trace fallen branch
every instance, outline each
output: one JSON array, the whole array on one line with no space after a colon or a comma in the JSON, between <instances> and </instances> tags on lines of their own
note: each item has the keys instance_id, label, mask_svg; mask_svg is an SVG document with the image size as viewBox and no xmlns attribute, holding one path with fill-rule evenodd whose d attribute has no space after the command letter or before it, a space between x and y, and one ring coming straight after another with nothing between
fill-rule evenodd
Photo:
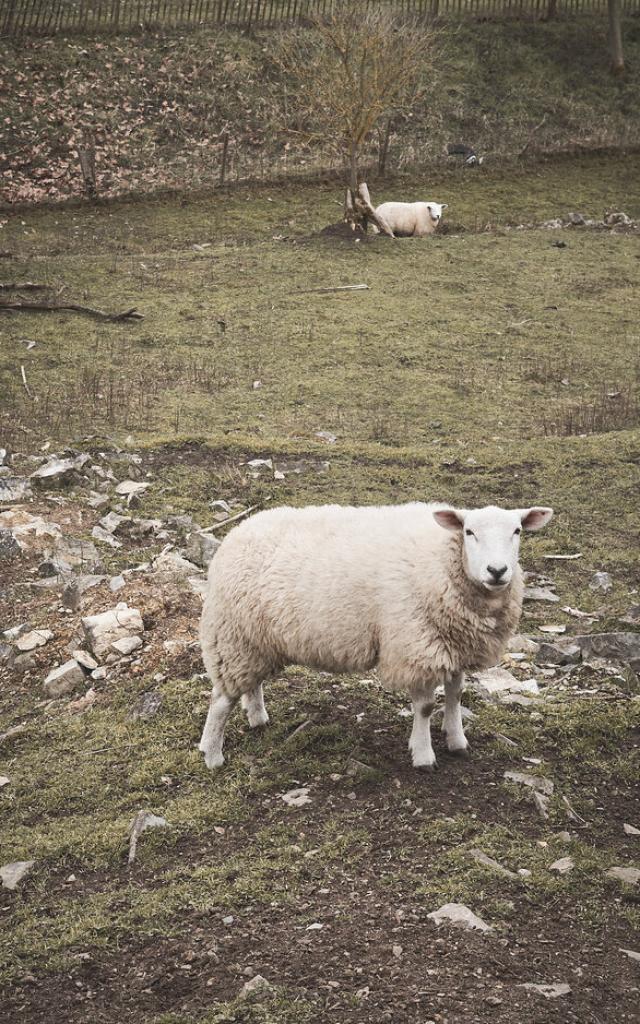
<instances>
[{"instance_id":1,"label":"fallen branch","mask_svg":"<svg viewBox=\"0 0 640 1024\"><path fill-rule=\"evenodd\" d=\"M518 154L518 158L523 157L527 151L533 140L533 137L537 131L545 125L547 118L546 111L540 122L533 127L530 132L527 141L524 146Z\"/></svg>"},{"instance_id":2,"label":"fallen branch","mask_svg":"<svg viewBox=\"0 0 640 1024\"><path fill-rule=\"evenodd\" d=\"M302 290L301 293L325 293L347 291L354 291L369 290L369 286L363 282L359 284L347 285L328 287L316 287Z\"/></svg>"},{"instance_id":3,"label":"fallen branch","mask_svg":"<svg viewBox=\"0 0 640 1024\"><path fill-rule=\"evenodd\" d=\"M27 281L28 282L6 283L0 283L0 291L23 291L46 290L50 289L49 285Z\"/></svg>"},{"instance_id":4,"label":"fallen branch","mask_svg":"<svg viewBox=\"0 0 640 1024\"><path fill-rule=\"evenodd\" d=\"M93 308L74 303L40 302L0 302L0 311L4 310L13 312L18 311L73 311L85 314L106 322L117 322L129 320L141 320L145 317L136 311L135 307L116 314L112 314Z\"/></svg>"},{"instance_id":5,"label":"fallen branch","mask_svg":"<svg viewBox=\"0 0 640 1024\"><path fill-rule=\"evenodd\" d=\"M37 400L31 391L27 382L25 370L24 365L21 364L21 373L23 384L28 396L32 400Z\"/></svg>"},{"instance_id":6,"label":"fallen branch","mask_svg":"<svg viewBox=\"0 0 640 1024\"><path fill-rule=\"evenodd\" d=\"M204 529L200 532L204 533L208 533L223 527L247 515L256 510L260 506L256 505L248 508L222 521Z\"/></svg>"}]
</instances>

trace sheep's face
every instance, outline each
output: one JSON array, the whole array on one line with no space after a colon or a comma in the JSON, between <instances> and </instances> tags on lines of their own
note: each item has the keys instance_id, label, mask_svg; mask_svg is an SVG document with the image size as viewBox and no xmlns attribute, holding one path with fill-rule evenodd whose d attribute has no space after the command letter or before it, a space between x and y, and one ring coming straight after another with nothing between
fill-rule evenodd
<instances>
[{"instance_id":1,"label":"sheep's face","mask_svg":"<svg viewBox=\"0 0 640 1024\"><path fill-rule=\"evenodd\" d=\"M461 533L463 549L463 562L466 574L474 582L491 592L499 592L509 586L518 563L521 530L540 530L551 518L554 510L544 507L534 507L526 509L507 510L491 506L479 510L447 509L434 511L433 515L439 525L449 530Z\"/></svg>"},{"instance_id":2,"label":"sheep's face","mask_svg":"<svg viewBox=\"0 0 640 1024\"><path fill-rule=\"evenodd\" d=\"M438 226L442 217L443 212L448 206L448 204L440 204L433 202L429 202L426 204L429 212L429 217L435 229Z\"/></svg>"}]
</instances>

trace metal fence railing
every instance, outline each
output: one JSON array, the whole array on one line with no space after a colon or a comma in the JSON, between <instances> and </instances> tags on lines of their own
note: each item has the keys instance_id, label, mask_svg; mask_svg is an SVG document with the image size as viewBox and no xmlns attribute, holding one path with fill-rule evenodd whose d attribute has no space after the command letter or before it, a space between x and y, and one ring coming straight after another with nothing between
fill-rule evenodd
<instances>
[{"instance_id":1,"label":"metal fence railing","mask_svg":"<svg viewBox=\"0 0 640 1024\"><path fill-rule=\"evenodd\" d=\"M268 28L283 24L295 24L330 11L333 0L0 0L0 35L13 36L32 34L127 32L147 28L172 28L194 26L225 26L241 28ZM560 16L569 17L582 13L605 14L608 0L381 0L401 12L414 15L532 18ZM640 0L621 0L625 13L640 12Z\"/></svg>"}]
</instances>

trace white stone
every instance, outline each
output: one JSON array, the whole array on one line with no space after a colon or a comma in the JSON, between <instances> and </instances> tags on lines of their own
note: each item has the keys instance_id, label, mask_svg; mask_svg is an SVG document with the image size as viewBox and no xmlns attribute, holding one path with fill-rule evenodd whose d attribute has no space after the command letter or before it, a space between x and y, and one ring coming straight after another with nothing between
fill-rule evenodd
<instances>
[{"instance_id":1,"label":"white stone","mask_svg":"<svg viewBox=\"0 0 640 1024\"><path fill-rule=\"evenodd\" d=\"M562 875L566 874L573 870L576 865L571 857L567 856L557 860L552 864L550 866L549 870L554 871Z\"/></svg>"},{"instance_id":2,"label":"white stone","mask_svg":"<svg viewBox=\"0 0 640 1024\"><path fill-rule=\"evenodd\" d=\"M35 629L21 636L15 641L15 645L20 651L27 652L45 645L48 641L52 639L54 634L50 630L44 629L39 630Z\"/></svg>"},{"instance_id":3,"label":"white stone","mask_svg":"<svg viewBox=\"0 0 640 1024\"><path fill-rule=\"evenodd\" d=\"M122 655L127 656L142 646L143 642L141 636L125 636L115 641L111 644L111 648Z\"/></svg>"},{"instance_id":4,"label":"white stone","mask_svg":"<svg viewBox=\"0 0 640 1024\"><path fill-rule=\"evenodd\" d=\"M145 630L139 610L134 608L129 608L125 602L121 602L114 609L91 616L86 617L81 620L89 648L96 658L100 659L110 650L112 643L122 637L140 634Z\"/></svg>"},{"instance_id":5,"label":"white stone","mask_svg":"<svg viewBox=\"0 0 640 1024\"><path fill-rule=\"evenodd\" d=\"M115 549L122 548L122 543L115 538L112 533L98 525L93 527L92 532L92 537L99 542L107 545Z\"/></svg>"},{"instance_id":6,"label":"white stone","mask_svg":"<svg viewBox=\"0 0 640 1024\"><path fill-rule=\"evenodd\" d=\"M535 641L521 634L518 634L511 637L507 645L507 652L523 653L529 655L534 655L537 653L539 646Z\"/></svg>"},{"instance_id":7,"label":"white stone","mask_svg":"<svg viewBox=\"0 0 640 1024\"><path fill-rule=\"evenodd\" d=\"M1 776L0 777L0 788L4 788L5 786L9 785L11 781L9 777L3 775Z\"/></svg>"},{"instance_id":8,"label":"white stone","mask_svg":"<svg viewBox=\"0 0 640 1024\"><path fill-rule=\"evenodd\" d=\"M126 581L123 575L118 575L109 579L109 588L112 592L116 592L121 589L126 585Z\"/></svg>"},{"instance_id":9,"label":"white stone","mask_svg":"<svg viewBox=\"0 0 640 1024\"><path fill-rule=\"evenodd\" d=\"M98 662L87 652L80 649L72 651L72 657L85 669L90 672L94 670L98 667Z\"/></svg>"},{"instance_id":10,"label":"white stone","mask_svg":"<svg viewBox=\"0 0 640 1024\"><path fill-rule=\"evenodd\" d=\"M35 863L32 859L28 861L23 861L11 862L0 866L0 878L4 887L13 891L22 879L28 873Z\"/></svg>"},{"instance_id":11,"label":"white stone","mask_svg":"<svg viewBox=\"0 0 640 1024\"><path fill-rule=\"evenodd\" d=\"M297 788L280 795L280 798L289 806L298 807L311 802L311 800L308 787L300 787L302 788Z\"/></svg>"},{"instance_id":12,"label":"white stone","mask_svg":"<svg viewBox=\"0 0 640 1024\"><path fill-rule=\"evenodd\" d=\"M629 885L636 885L640 880L640 869L633 867L628 867L616 866L611 868L606 872L607 877L615 879Z\"/></svg>"},{"instance_id":13,"label":"white stone","mask_svg":"<svg viewBox=\"0 0 640 1024\"><path fill-rule=\"evenodd\" d=\"M217 550L222 542L210 534L199 530L194 530L188 534L185 550L185 556L192 563L202 568L208 567Z\"/></svg>"},{"instance_id":14,"label":"white stone","mask_svg":"<svg viewBox=\"0 0 640 1024\"><path fill-rule=\"evenodd\" d=\"M496 667L490 669L474 673L474 678L492 694L500 695L506 693L516 693L532 695L539 695L539 688L535 679L519 680L508 671L502 668Z\"/></svg>"},{"instance_id":15,"label":"white stone","mask_svg":"<svg viewBox=\"0 0 640 1024\"><path fill-rule=\"evenodd\" d=\"M70 692L80 685L84 683L85 675L82 668L75 659L72 659L50 672L44 681L44 689L47 695L52 698L58 697Z\"/></svg>"},{"instance_id":16,"label":"white stone","mask_svg":"<svg viewBox=\"0 0 640 1024\"><path fill-rule=\"evenodd\" d=\"M570 985L566 983L553 983L547 984L525 983L519 986L524 988L529 991L535 992L543 996L548 999L553 999L568 995L571 991Z\"/></svg>"},{"instance_id":17,"label":"white stone","mask_svg":"<svg viewBox=\"0 0 640 1024\"><path fill-rule=\"evenodd\" d=\"M57 524L48 522L38 516L34 516L19 509L14 509L0 513L0 527L10 531L24 553L28 555L41 555L47 557L53 554L56 542L61 536L61 530Z\"/></svg>"},{"instance_id":18,"label":"white stone","mask_svg":"<svg viewBox=\"0 0 640 1024\"><path fill-rule=\"evenodd\" d=\"M503 776L505 780L526 786L546 796L551 796L554 791L554 785L552 781L547 778L543 777L515 771L505 771Z\"/></svg>"},{"instance_id":19,"label":"white stone","mask_svg":"<svg viewBox=\"0 0 640 1024\"><path fill-rule=\"evenodd\" d=\"M552 591L548 588L544 587L526 587L524 591L523 601L539 601L555 603L559 602L559 597Z\"/></svg>"},{"instance_id":20,"label":"white stone","mask_svg":"<svg viewBox=\"0 0 640 1024\"><path fill-rule=\"evenodd\" d=\"M132 520L130 517L122 516L115 512L113 510L99 520L100 527L111 534L117 533L126 524L130 524Z\"/></svg>"},{"instance_id":21,"label":"white stone","mask_svg":"<svg viewBox=\"0 0 640 1024\"><path fill-rule=\"evenodd\" d=\"M244 984L239 994L239 999L243 1000L255 998L262 994L267 994L273 987L263 976L257 974Z\"/></svg>"},{"instance_id":22,"label":"white stone","mask_svg":"<svg viewBox=\"0 0 640 1024\"><path fill-rule=\"evenodd\" d=\"M130 480L126 480L121 482L116 486L115 491L117 495L126 496L129 500L132 495L141 495L150 485L149 483Z\"/></svg>"},{"instance_id":23,"label":"white stone","mask_svg":"<svg viewBox=\"0 0 640 1024\"><path fill-rule=\"evenodd\" d=\"M490 926L480 918L473 913L469 908L462 904L452 903L447 903L437 910L426 915L437 924L448 923L454 926L463 928L467 930L477 930L483 932L488 932L492 930Z\"/></svg>"},{"instance_id":24,"label":"white stone","mask_svg":"<svg viewBox=\"0 0 640 1024\"><path fill-rule=\"evenodd\" d=\"M191 576L196 575L201 571L197 565L182 556L175 550L164 550L154 560L152 564L153 572L159 575L173 577L177 579L186 579Z\"/></svg>"},{"instance_id":25,"label":"white stone","mask_svg":"<svg viewBox=\"0 0 640 1024\"><path fill-rule=\"evenodd\" d=\"M628 835L640 836L640 829L637 828L628 823L624 823L623 828L625 833Z\"/></svg>"}]
</instances>

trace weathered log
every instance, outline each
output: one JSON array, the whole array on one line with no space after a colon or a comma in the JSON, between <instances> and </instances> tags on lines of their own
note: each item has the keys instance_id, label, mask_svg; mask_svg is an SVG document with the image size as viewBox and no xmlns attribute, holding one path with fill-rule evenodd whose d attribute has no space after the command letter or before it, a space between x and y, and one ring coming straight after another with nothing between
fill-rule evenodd
<instances>
[{"instance_id":1,"label":"weathered log","mask_svg":"<svg viewBox=\"0 0 640 1024\"><path fill-rule=\"evenodd\" d=\"M393 238L394 234L386 220L377 214L371 202L368 186L364 182L359 185L356 193L350 188L346 190L344 213L344 220L350 224L353 230L360 230L366 232L369 222L375 225L379 232Z\"/></svg>"}]
</instances>

